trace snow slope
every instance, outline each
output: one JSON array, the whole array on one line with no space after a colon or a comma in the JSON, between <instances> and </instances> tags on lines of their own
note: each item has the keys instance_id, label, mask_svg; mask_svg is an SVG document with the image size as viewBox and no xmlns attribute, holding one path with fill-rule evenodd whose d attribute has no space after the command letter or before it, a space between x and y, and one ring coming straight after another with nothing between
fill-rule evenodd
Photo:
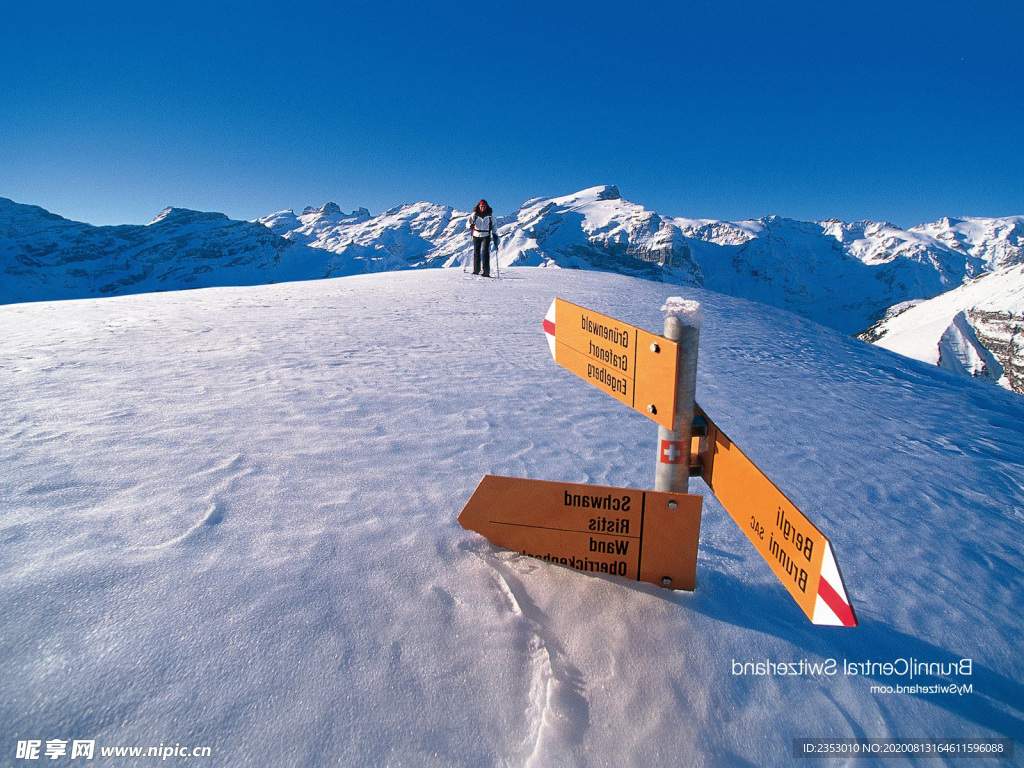
<instances>
[{"instance_id":1,"label":"snow slope","mask_svg":"<svg viewBox=\"0 0 1024 768\"><path fill-rule=\"evenodd\" d=\"M864 333L863 337L884 348L973 377L993 381L1024 395L1024 265L1016 265L988 273L956 289L930 300L893 308L885 319Z\"/></svg>"},{"instance_id":2,"label":"snow slope","mask_svg":"<svg viewBox=\"0 0 1024 768\"><path fill-rule=\"evenodd\" d=\"M287 284L0 307L0 452L0 543L0 762L14 765L18 740L95 739L98 746L176 744L213 748L203 765L584 766L771 766L792 764L793 737L1007 737L1024 738L1024 670L1020 618L1024 565L1024 400L850 338L781 311L712 293L597 272L515 268L500 281L467 280L457 270L431 270ZM704 303L697 399L722 428L830 537L862 626L855 629L812 627L714 497L705 497L696 593L677 593L609 577L588 576L496 549L455 520L484 473L647 488L652 485L656 426L552 363L540 322L555 295L657 332L663 299L675 293ZM843 665L904 660L971 668L942 678L847 674ZM735 675L736 664L836 661L837 674ZM881 693L871 686L972 685L971 693ZM876 765L960 765L962 760L878 760Z\"/></svg>"}]
</instances>

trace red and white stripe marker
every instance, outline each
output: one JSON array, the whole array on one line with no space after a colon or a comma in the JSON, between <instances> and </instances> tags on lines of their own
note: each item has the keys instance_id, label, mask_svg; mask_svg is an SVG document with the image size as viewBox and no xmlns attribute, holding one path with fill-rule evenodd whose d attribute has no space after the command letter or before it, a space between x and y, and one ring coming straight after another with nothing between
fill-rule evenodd
<instances>
[{"instance_id":1,"label":"red and white stripe marker","mask_svg":"<svg viewBox=\"0 0 1024 768\"><path fill-rule=\"evenodd\" d=\"M555 334L556 330L555 319L557 298L551 304L543 321L543 329L547 336L547 339L553 360L556 359L556 339Z\"/></svg>"},{"instance_id":2,"label":"red and white stripe marker","mask_svg":"<svg viewBox=\"0 0 1024 768\"><path fill-rule=\"evenodd\" d=\"M851 627L859 625L844 587L830 544L827 540L823 558L818 590L812 621L812 624Z\"/></svg>"}]
</instances>

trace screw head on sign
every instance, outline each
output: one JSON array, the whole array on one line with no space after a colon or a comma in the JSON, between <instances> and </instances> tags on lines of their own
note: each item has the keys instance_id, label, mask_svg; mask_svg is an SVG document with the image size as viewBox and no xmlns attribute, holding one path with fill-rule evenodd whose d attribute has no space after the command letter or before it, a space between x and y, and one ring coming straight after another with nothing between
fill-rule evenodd
<instances>
[{"instance_id":1,"label":"screw head on sign","mask_svg":"<svg viewBox=\"0 0 1024 768\"><path fill-rule=\"evenodd\" d=\"M667 576L665 576L662 580L662 584L667 587L671 585L672 581L671 577Z\"/></svg>"},{"instance_id":2,"label":"screw head on sign","mask_svg":"<svg viewBox=\"0 0 1024 768\"><path fill-rule=\"evenodd\" d=\"M678 505L676 501L671 499L668 503L668 507L673 510L677 509Z\"/></svg>"},{"instance_id":3,"label":"screw head on sign","mask_svg":"<svg viewBox=\"0 0 1024 768\"><path fill-rule=\"evenodd\" d=\"M647 408L648 413L655 415L657 414L657 410L656 405L652 404L650 404Z\"/></svg>"},{"instance_id":4,"label":"screw head on sign","mask_svg":"<svg viewBox=\"0 0 1024 768\"><path fill-rule=\"evenodd\" d=\"M650 346L650 348L651 352L655 353L659 353L660 352L660 348L658 344L656 342L652 342Z\"/></svg>"}]
</instances>

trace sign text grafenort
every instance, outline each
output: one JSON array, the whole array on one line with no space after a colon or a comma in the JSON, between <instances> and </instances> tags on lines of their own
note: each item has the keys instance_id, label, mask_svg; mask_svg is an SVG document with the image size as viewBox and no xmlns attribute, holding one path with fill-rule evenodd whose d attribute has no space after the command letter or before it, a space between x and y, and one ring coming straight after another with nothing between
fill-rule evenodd
<instances>
[{"instance_id":1,"label":"sign text grafenort","mask_svg":"<svg viewBox=\"0 0 1024 768\"><path fill-rule=\"evenodd\" d=\"M625 354L619 354L610 349L601 346L591 341L589 341L588 355L596 360L603 362L624 372L629 371L629 356Z\"/></svg>"}]
</instances>

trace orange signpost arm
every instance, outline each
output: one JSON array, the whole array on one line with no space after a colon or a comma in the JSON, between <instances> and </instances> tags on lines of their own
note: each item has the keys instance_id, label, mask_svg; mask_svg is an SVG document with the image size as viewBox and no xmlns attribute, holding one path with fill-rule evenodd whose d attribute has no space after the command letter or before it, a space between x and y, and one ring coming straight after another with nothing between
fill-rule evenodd
<instances>
[{"instance_id":1,"label":"orange signpost arm","mask_svg":"<svg viewBox=\"0 0 1024 768\"><path fill-rule=\"evenodd\" d=\"M556 297L550 306L542 324L555 362L604 392L663 426L671 428L676 415L676 373L679 348L675 342Z\"/></svg>"},{"instance_id":2,"label":"orange signpost arm","mask_svg":"<svg viewBox=\"0 0 1024 768\"><path fill-rule=\"evenodd\" d=\"M829 540L705 414L697 409L707 426L707 434L701 441L702 477L736 523L744 532L807 616L816 624L856 626L857 620L843 584Z\"/></svg>"},{"instance_id":3,"label":"orange signpost arm","mask_svg":"<svg viewBox=\"0 0 1024 768\"><path fill-rule=\"evenodd\" d=\"M618 576L682 590L694 590L702 496L488 475L483 478L457 520L465 528L481 534L495 544L532 557L585 572Z\"/></svg>"}]
</instances>

